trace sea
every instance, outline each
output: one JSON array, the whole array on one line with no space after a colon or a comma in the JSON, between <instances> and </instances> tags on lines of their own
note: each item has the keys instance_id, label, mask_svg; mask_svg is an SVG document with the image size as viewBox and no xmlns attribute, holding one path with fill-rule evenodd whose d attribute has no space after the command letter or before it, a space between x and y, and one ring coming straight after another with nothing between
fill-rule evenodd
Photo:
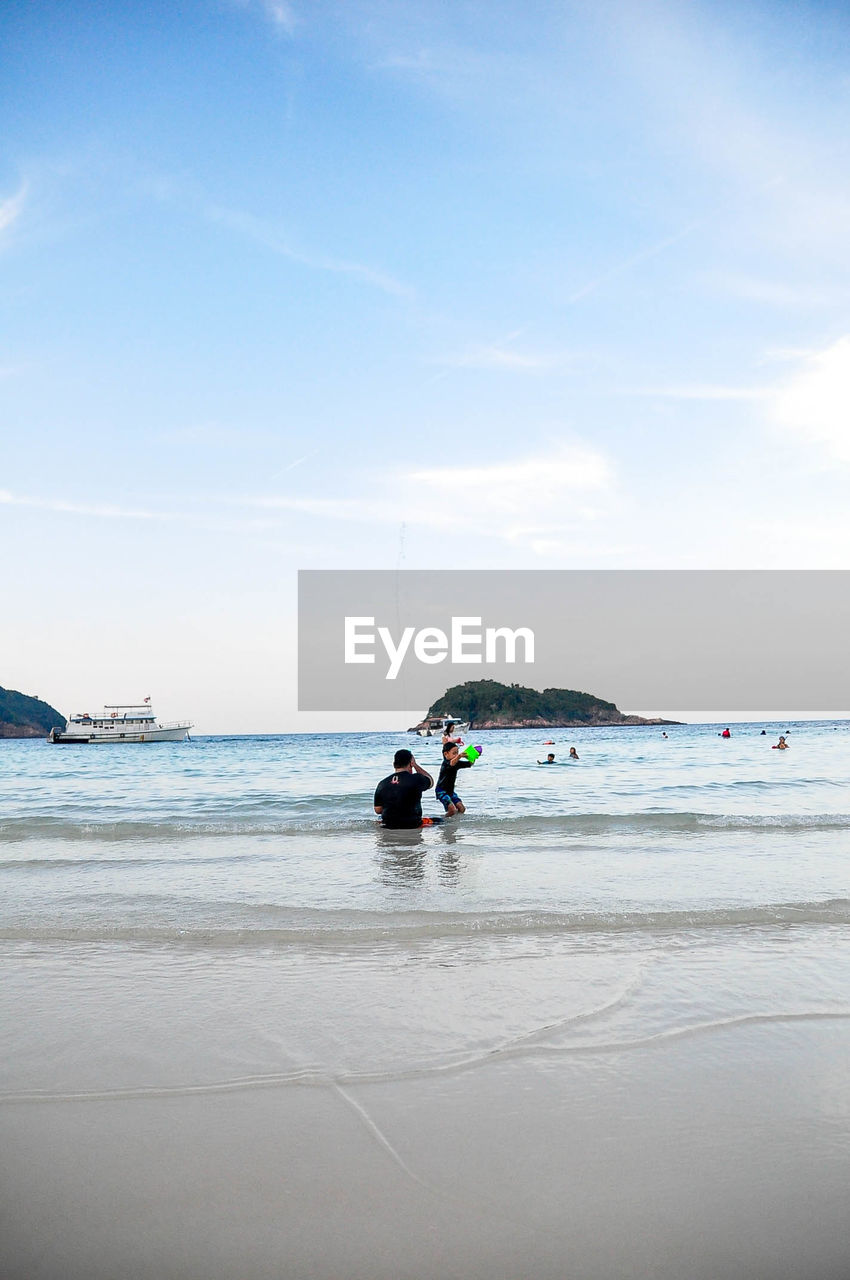
<instances>
[{"instance_id":1,"label":"sea","mask_svg":"<svg viewBox=\"0 0 850 1280\"><path fill-rule=\"evenodd\" d=\"M829 1280L850 1275L850 964L850 722L786 722L722 724L472 732L483 756L457 779L467 813L421 831L384 831L371 810L374 789L403 745L436 777L440 743L400 733L196 737L183 743L64 747L33 739L0 741L0 1066L0 1274L13 1280L311 1277L560 1277L748 1277ZM441 812L432 790L423 800L426 815Z\"/></svg>"}]
</instances>

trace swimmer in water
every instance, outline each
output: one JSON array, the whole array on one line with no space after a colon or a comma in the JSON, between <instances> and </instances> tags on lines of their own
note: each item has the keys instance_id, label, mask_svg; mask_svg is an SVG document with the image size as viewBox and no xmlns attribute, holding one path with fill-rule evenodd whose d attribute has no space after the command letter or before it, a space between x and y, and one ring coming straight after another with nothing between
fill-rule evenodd
<instances>
[{"instance_id":1,"label":"swimmer in water","mask_svg":"<svg viewBox=\"0 0 850 1280\"><path fill-rule=\"evenodd\" d=\"M548 764L553 764L556 762L554 753L549 753L546 760L542 761L538 760L537 762L539 765Z\"/></svg>"},{"instance_id":2,"label":"swimmer in water","mask_svg":"<svg viewBox=\"0 0 850 1280\"><path fill-rule=\"evenodd\" d=\"M777 749L782 750L790 748L788 743L787 743L785 735L780 735L778 743L773 745L773 749Z\"/></svg>"},{"instance_id":3,"label":"swimmer in water","mask_svg":"<svg viewBox=\"0 0 850 1280\"><path fill-rule=\"evenodd\" d=\"M570 747L569 753L569 757L572 759L578 760L579 758L577 751L575 747Z\"/></svg>"}]
</instances>

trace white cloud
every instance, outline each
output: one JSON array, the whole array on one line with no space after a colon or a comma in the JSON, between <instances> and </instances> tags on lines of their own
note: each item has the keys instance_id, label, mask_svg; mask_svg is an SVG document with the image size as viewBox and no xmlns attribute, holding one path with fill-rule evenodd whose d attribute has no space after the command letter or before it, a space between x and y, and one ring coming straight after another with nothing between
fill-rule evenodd
<instances>
[{"instance_id":1,"label":"white cloud","mask_svg":"<svg viewBox=\"0 0 850 1280\"><path fill-rule=\"evenodd\" d=\"M0 201L0 234L4 233L13 225L20 215L23 209L27 192L26 184L23 184L16 194Z\"/></svg>"},{"instance_id":2,"label":"white cloud","mask_svg":"<svg viewBox=\"0 0 850 1280\"><path fill-rule=\"evenodd\" d=\"M228 229L270 252L310 269L347 276L394 296L408 298L413 296L414 290L388 273L364 263L337 257L312 248L305 249L296 244L290 231L278 220L216 203L195 183L182 177L166 174L159 174L143 179L142 189L157 201L174 204L192 211L209 222Z\"/></svg>"},{"instance_id":3,"label":"white cloud","mask_svg":"<svg viewBox=\"0 0 850 1280\"><path fill-rule=\"evenodd\" d=\"M521 351L511 348L508 341L503 343L481 344L473 344L464 351L456 355L444 358L440 363L453 368L464 368L529 373L549 371L561 366L566 366L570 361L570 357L564 354Z\"/></svg>"},{"instance_id":4,"label":"white cloud","mask_svg":"<svg viewBox=\"0 0 850 1280\"><path fill-rule=\"evenodd\" d=\"M425 85L436 95L457 102L476 103L492 94L496 85L500 97L519 92L518 79L531 80L533 75L528 67L522 76L522 61L514 54L506 54L439 40L436 44L419 45L406 51L383 51L369 63L373 70L399 74ZM395 23L390 39L394 41L399 33ZM364 36L364 25L360 23L359 36ZM374 22L370 26L374 39Z\"/></svg>"},{"instance_id":5,"label":"white cloud","mask_svg":"<svg viewBox=\"0 0 850 1280\"><path fill-rule=\"evenodd\" d=\"M350 276L394 296L408 297L413 292L410 288L386 273L363 264L300 250L292 245L283 229L277 225L248 213L207 203L204 212L209 219L240 233L273 252L309 268Z\"/></svg>"},{"instance_id":6,"label":"white cloud","mask_svg":"<svg viewBox=\"0 0 850 1280\"><path fill-rule=\"evenodd\" d=\"M624 395L654 397L677 400L706 401L761 401L769 399L775 392L769 387L752 388L705 384L661 387L631 388L618 393Z\"/></svg>"},{"instance_id":7,"label":"white cloud","mask_svg":"<svg viewBox=\"0 0 850 1280\"><path fill-rule=\"evenodd\" d=\"M490 511L540 514L541 509L557 509L562 502L573 499L578 491L605 491L611 483L610 469L603 455L581 446L563 448L554 454L477 467L451 467L422 470L410 473L408 478L414 485L432 491L435 501L443 497L473 505L479 504Z\"/></svg>"},{"instance_id":8,"label":"white cloud","mask_svg":"<svg viewBox=\"0 0 850 1280\"><path fill-rule=\"evenodd\" d=\"M827 455L844 462L850 462L850 335L845 335L824 349L817 351L790 350L780 353L772 352L772 357L797 362L797 370L782 383L757 387L740 387L708 384L629 389L622 394L661 397L675 400L761 402L770 421L807 442L821 448Z\"/></svg>"},{"instance_id":9,"label":"white cloud","mask_svg":"<svg viewBox=\"0 0 850 1280\"><path fill-rule=\"evenodd\" d=\"M850 335L846 335L827 348L804 356L800 370L773 393L770 408L771 417L781 426L824 448L829 454L843 462L850 462Z\"/></svg>"},{"instance_id":10,"label":"white cloud","mask_svg":"<svg viewBox=\"0 0 850 1280\"><path fill-rule=\"evenodd\" d=\"M407 525L466 532L527 547L538 554L550 555L557 549L574 546L576 532L598 522L607 512L614 478L607 460L600 453L576 443L546 454L475 467L439 467L369 476L368 493L381 492L380 503L370 497L342 498L278 495L222 499L230 503L262 509L295 511L321 518L367 524Z\"/></svg>"},{"instance_id":11,"label":"white cloud","mask_svg":"<svg viewBox=\"0 0 850 1280\"><path fill-rule=\"evenodd\" d=\"M673 233L616 262L594 278L586 282L568 296L566 300L568 305L573 305L609 282L654 258L706 226L711 220L719 215L721 211L718 207L705 217L689 223Z\"/></svg>"},{"instance_id":12,"label":"white cloud","mask_svg":"<svg viewBox=\"0 0 850 1280\"><path fill-rule=\"evenodd\" d=\"M783 512L780 519L756 521L746 526L745 534L751 548L750 561L754 566L767 569L805 569L809 570L846 569L850 552L850 528L842 510L826 517L796 518Z\"/></svg>"},{"instance_id":13,"label":"white cloud","mask_svg":"<svg viewBox=\"0 0 850 1280\"><path fill-rule=\"evenodd\" d=\"M186 444L205 449L212 448L244 448L246 443L267 442L274 440L272 431L263 432L251 431L241 426L224 426L214 422L204 422L176 428L162 433L162 438L167 441L180 444Z\"/></svg>"},{"instance_id":14,"label":"white cloud","mask_svg":"<svg viewBox=\"0 0 850 1280\"><path fill-rule=\"evenodd\" d=\"M260 11L279 33L290 36L294 34L298 21L292 5L285 0L232 0L237 8Z\"/></svg>"},{"instance_id":15,"label":"white cloud","mask_svg":"<svg viewBox=\"0 0 850 1280\"><path fill-rule=\"evenodd\" d=\"M715 295L730 296L749 302L782 308L817 308L845 304L848 290L840 285L816 288L731 272L714 271L697 277L705 289Z\"/></svg>"},{"instance_id":16,"label":"white cloud","mask_svg":"<svg viewBox=\"0 0 850 1280\"><path fill-rule=\"evenodd\" d=\"M24 507L51 511L57 513L90 516L101 518L164 521L178 519L176 515L167 512L109 505L91 505L74 503L62 500L14 494L6 490L0 490L0 505Z\"/></svg>"},{"instance_id":17,"label":"white cloud","mask_svg":"<svg viewBox=\"0 0 850 1280\"><path fill-rule=\"evenodd\" d=\"M277 29L289 35L293 34L297 24L297 20L291 5L282 0L263 0L262 7L267 17Z\"/></svg>"},{"instance_id":18,"label":"white cloud","mask_svg":"<svg viewBox=\"0 0 850 1280\"><path fill-rule=\"evenodd\" d=\"M223 521L217 508L221 503L208 501L204 505L209 509L196 514L182 510L171 510L164 508L146 508L130 505L88 504L32 495L15 494L7 490L0 490L0 506L39 510L59 515L99 520L141 522L164 524L177 524L221 532L252 535L277 528L276 523L268 519L243 519L235 521Z\"/></svg>"}]
</instances>

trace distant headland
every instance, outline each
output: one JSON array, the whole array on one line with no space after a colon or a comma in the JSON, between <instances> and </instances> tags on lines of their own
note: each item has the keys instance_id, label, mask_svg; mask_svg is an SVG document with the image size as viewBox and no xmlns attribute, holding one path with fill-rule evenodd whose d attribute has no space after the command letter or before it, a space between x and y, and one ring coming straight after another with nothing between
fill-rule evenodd
<instances>
[{"instance_id":1,"label":"distant headland","mask_svg":"<svg viewBox=\"0 0 850 1280\"><path fill-rule=\"evenodd\" d=\"M0 687L0 738L23 738L46 737L53 726L65 724L66 716L39 698L27 695Z\"/></svg>"},{"instance_id":2,"label":"distant headland","mask_svg":"<svg viewBox=\"0 0 850 1280\"><path fill-rule=\"evenodd\" d=\"M490 729L551 728L578 726L599 727L615 726L674 725L682 722L623 714L614 704L587 693L565 689L549 688L539 691L518 685L507 685L492 680L468 681L449 688L429 709L424 719L410 731L416 731L425 726L427 720L448 715L469 723L472 729Z\"/></svg>"}]
</instances>

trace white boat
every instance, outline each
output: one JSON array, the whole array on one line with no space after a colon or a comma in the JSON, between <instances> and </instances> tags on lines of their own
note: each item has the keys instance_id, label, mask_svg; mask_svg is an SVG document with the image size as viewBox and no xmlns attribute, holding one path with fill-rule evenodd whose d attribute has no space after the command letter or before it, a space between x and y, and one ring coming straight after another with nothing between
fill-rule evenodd
<instances>
[{"instance_id":1,"label":"white boat","mask_svg":"<svg viewBox=\"0 0 850 1280\"><path fill-rule=\"evenodd\" d=\"M189 721L158 722L150 706L150 699L145 699L142 704L107 704L101 714L93 716L88 713L79 713L70 717L64 728L54 727L48 736L50 742L61 744L178 742L184 740L193 726Z\"/></svg>"},{"instance_id":2,"label":"white boat","mask_svg":"<svg viewBox=\"0 0 850 1280\"><path fill-rule=\"evenodd\" d=\"M452 736L461 736L469 731L469 723L450 717L428 718L416 731L422 737L442 736L450 724L453 726Z\"/></svg>"}]
</instances>

